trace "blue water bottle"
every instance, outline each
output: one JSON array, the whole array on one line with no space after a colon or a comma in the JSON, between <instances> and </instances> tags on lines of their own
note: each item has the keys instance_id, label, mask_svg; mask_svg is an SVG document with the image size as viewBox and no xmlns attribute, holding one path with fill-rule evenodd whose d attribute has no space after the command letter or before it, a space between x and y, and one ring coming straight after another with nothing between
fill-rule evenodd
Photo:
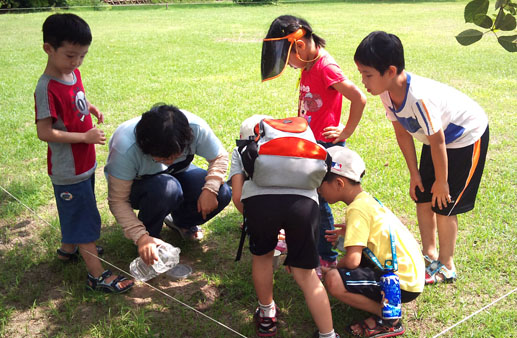
<instances>
[{"instance_id":1,"label":"blue water bottle","mask_svg":"<svg viewBox=\"0 0 517 338\"><path fill-rule=\"evenodd\" d=\"M366 255L384 272L380 279L379 284L383 298L382 299L382 319L388 320L401 318L401 291L399 278L395 271L398 271L398 266L396 250L396 244L391 225L390 224L389 229L390 240L391 244L392 260L385 260L384 267L370 249L366 247L363 250ZM376 199L379 204L383 206L381 202Z\"/></svg>"},{"instance_id":2,"label":"blue water bottle","mask_svg":"<svg viewBox=\"0 0 517 338\"><path fill-rule=\"evenodd\" d=\"M385 269L385 274L381 276L380 283L381 291L383 295L382 304L382 319L396 319L401 318L401 294L399 278L397 274L395 274L393 269Z\"/></svg>"}]
</instances>

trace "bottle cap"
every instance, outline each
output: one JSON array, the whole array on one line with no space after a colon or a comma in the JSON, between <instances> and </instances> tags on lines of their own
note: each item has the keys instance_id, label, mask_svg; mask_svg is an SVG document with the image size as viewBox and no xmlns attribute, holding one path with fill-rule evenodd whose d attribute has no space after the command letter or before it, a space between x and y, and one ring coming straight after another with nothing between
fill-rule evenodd
<instances>
[{"instance_id":1,"label":"bottle cap","mask_svg":"<svg viewBox=\"0 0 517 338\"><path fill-rule=\"evenodd\" d=\"M170 270L165 273L174 280L179 280L187 278L192 273L192 269L190 266L183 264L178 264Z\"/></svg>"}]
</instances>

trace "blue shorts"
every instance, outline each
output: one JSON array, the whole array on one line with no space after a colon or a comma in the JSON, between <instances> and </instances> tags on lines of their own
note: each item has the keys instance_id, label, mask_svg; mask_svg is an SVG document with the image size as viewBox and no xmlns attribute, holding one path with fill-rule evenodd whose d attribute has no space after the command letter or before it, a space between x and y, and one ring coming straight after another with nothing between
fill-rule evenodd
<instances>
[{"instance_id":1,"label":"blue shorts","mask_svg":"<svg viewBox=\"0 0 517 338\"><path fill-rule=\"evenodd\" d=\"M53 185L59 217L62 237L62 243L71 244L82 244L94 242L100 238L101 220L97 207L94 190L95 178L93 174L89 179L72 185Z\"/></svg>"}]
</instances>

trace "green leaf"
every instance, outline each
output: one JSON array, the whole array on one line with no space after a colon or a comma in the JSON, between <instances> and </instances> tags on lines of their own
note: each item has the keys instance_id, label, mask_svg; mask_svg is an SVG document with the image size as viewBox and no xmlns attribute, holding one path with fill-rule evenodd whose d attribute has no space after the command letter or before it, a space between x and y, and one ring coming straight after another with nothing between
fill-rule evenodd
<instances>
[{"instance_id":1,"label":"green leaf","mask_svg":"<svg viewBox=\"0 0 517 338\"><path fill-rule=\"evenodd\" d=\"M464 15L465 21L466 23L473 22L475 16L479 14L487 14L488 7L489 5L489 1L487 0L473 0L467 4L465 8Z\"/></svg>"},{"instance_id":2,"label":"green leaf","mask_svg":"<svg viewBox=\"0 0 517 338\"><path fill-rule=\"evenodd\" d=\"M506 50L510 52L517 52L517 35L514 35L510 36L499 36L498 39L499 44Z\"/></svg>"},{"instance_id":3,"label":"green leaf","mask_svg":"<svg viewBox=\"0 0 517 338\"><path fill-rule=\"evenodd\" d=\"M510 14L507 14L503 16L502 20L497 21L497 18L496 21L495 28L504 31L510 31L514 30L517 26L516 20L515 17Z\"/></svg>"},{"instance_id":4,"label":"green leaf","mask_svg":"<svg viewBox=\"0 0 517 338\"><path fill-rule=\"evenodd\" d=\"M505 16L504 10L501 8L499 10L494 23L494 28L497 30L503 20Z\"/></svg>"},{"instance_id":5,"label":"green leaf","mask_svg":"<svg viewBox=\"0 0 517 338\"><path fill-rule=\"evenodd\" d=\"M477 30L473 29L469 29L462 32L455 37L458 42L459 43L464 46L467 46L474 43L478 41L482 38L483 34L483 33Z\"/></svg>"},{"instance_id":6,"label":"green leaf","mask_svg":"<svg viewBox=\"0 0 517 338\"><path fill-rule=\"evenodd\" d=\"M493 24L493 20L488 16L485 14L479 14L474 17L474 23L478 26L479 26L483 28L487 28L487 29L491 28Z\"/></svg>"},{"instance_id":7,"label":"green leaf","mask_svg":"<svg viewBox=\"0 0 517 338\"><path fill-rule=\"evenodd\" d=\"M503 7L507 5L508 1L509 0L497 0L495 3L495 10L500 9L498 8Z\"/></svg>"},{"instance_id":8,"label":"green leaf","mask_svg":"<svg viewBox=\"0 0 517 338\"><path fill-rule=\"evenodd\" d=\"M515 16L517 14L516 11L517 7L517 3L515 3L509 2L505 8L505 10L509 12L513 15Z\"/></svg>"}]
</instances>

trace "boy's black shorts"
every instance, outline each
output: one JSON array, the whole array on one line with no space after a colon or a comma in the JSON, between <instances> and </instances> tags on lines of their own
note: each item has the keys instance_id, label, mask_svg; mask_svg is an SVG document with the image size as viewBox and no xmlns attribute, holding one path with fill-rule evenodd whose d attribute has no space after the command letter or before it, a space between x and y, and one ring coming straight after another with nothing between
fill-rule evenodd
<instances>
[{"instance_id":1,"label":"boy's black shorts","mask_svg":"<svg viewBox=\"0 0 517 338\"><path fill-rule=\"evenodd\" d=\"M451 201L446 208L439 209L437 205L431 208L435 213L448 216L464 213L473 210L477 193L480 183L484 167L489 141L489 129L488 126L481 138L472 145L463 148L453 149L447 149L449 193L451 197ZM431 155L430 145L423 145L421 153L420 164L419 170L424 188L424 193L416 186L417 203L424 203L432 201L432 196L431 189L435 179L435 173Z\"/></svg>"},{"instance_id":2,"label":"boy's black shorts","mask_svg":"<svg viewBox=\"0 0 517 338\"><path fill-rule=\"evenodd\" d=\"M360 294L370 299L380 303L382 299L381 289L379 285L379 282L383 272L378 269L374 268L372 264L363 256L359 267L355 269L338 268L338 271L344 284L346 290L351 293ZM406 303L416 299L421 293L401 290L401 302Z\"/></svg>"},{"instance_id":3,"label":"boy's black shorts","mask_svg":"<svg viewBox=\"0 0 517 338\"><path fill-rule=\"evenodd\" d=\"M245 225L250 235L249 246L252 254L259 256L269 253L276 247L279 230L284 228L287 245L287 254L284 265L307 269L316 268L319 264L319 258L316 245L318 239L319 209L317 202L307 197L298 195L260 195L247 198L243 200Z\"/></svg>"}]
</instances>

